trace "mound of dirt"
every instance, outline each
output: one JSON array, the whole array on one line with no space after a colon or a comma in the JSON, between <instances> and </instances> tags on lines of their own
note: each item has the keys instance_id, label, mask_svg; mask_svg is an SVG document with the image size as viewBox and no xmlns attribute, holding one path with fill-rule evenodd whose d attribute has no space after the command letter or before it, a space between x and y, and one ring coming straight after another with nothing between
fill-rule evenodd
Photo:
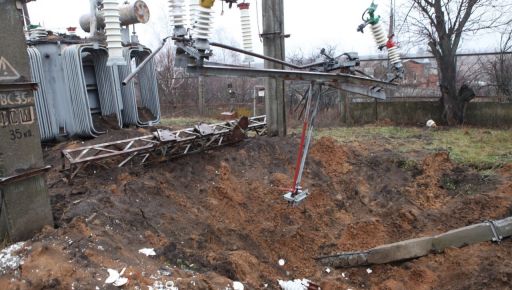
<instances>
[{"instance_id":1,"label":"mound of dirt","mask_svg":"<svg viewBox=\"0 0 512 290\"><path fill-rule=\"evenodd\" d=\"M483 220L503 218L510 215L512 207L512 177L503 173L492 179L485 178L472 169L455 165L444 152L428 154L421 160L411 160L400 153L360 144L342 146L331 138L322 138L313 144L304 177L304 186L312 193L301 207L289 207L282 197L282 188L290 186L296 155L298 139L258 137L233 146L148 166L107 169L98 165L90 165L70 183L61 182L63 175L53 170L49 176L51 198L57 229L47 229L29 243L25 261L21 268L0 277L0 289L46 289L50 288L83 289L117 289L111 285L106 285L107 269L124 270L129 282L123 289L144 289L156 283L171 281L181 289L232 289L232 281L241 281L247 289L279 289L277 281L306 278L321 284L322 289L437 289L441 288L462 289L477 287L501 289L512 281L512 272L508 261L512 258L511 241L505 241L500 245L486 243L406 262L373 267L371 272L364 269L326 269L313 258L340 251L361 250L387 243L438 233ZM58 165L59 146L46 152L48 162ZM143 248L155 248L156 256L146 256L137 252ZM471 191L458 190L470 183ZM282 266L277 263L281 258L286 263Z\"/></svg>"}]
</instances>

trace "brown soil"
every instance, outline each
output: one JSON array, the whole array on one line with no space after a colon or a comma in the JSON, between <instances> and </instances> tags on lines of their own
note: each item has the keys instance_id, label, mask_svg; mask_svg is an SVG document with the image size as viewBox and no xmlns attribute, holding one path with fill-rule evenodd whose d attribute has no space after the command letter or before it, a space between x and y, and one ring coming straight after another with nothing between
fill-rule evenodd
<instances>
[{"instance_id":1,"label":"brown soil","mask_svg":"<svg viewBox=\"0 0 512 290\"><path fill-rule=\"evenodd\" d=\"M20 270L0 276L0 289L118 289L104 284L108 268L119 269L127 267L125 275L130 281L123 289L145 289L156 281L174 281L180 289L225 289L231 285L231 280L243 282L247 289L278 289L277 279L306 278L321 284L324 289L510 289L512 284L512 243L509 239L500 244L484 243L404 262L370 267L374 271L369 275L366 268L334 269L329 273L313 257L342 251L361 250L387 243L434 234L485 220L505 218L512 213L512 165L506 166L490 179L469 168L458 166L443 152L408 157L374 144L355 143L343 146L328 137L318 140L313 144L305 173L304 184L312 193L302 207L288 207L279 189L290 185L298 140L294 138L277 138L257 137L230 147L148 166L109 169L99 166L91 165L75 178L72 185L62 181L63 175L56 170L49 174L50 193L57 229L47 228L31 241L27 257ZM59 151L67 144L56 146L46 151L46 161L59 167ZM155 248L156 257L147 257L138 253L140 248ZM280 258L287 262L284 266L277 265Z\"/></svg>"}]
</instances>

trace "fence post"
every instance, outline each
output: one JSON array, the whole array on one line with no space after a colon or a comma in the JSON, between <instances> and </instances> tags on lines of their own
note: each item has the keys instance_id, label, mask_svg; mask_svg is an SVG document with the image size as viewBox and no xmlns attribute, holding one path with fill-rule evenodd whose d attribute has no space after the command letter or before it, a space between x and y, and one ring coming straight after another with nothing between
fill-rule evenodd
<instances>
[{"instance_id":1,"label":"fence post","mask_svg":"<svg viewBox=\"0 0 512 290\"><path fill-rule=\"evenodd\" d=\"M351 101L351 94L347 92L345 92L344 103L344 120L346 125L350 125L352 124L351 115L350 117L351 111L350 105Z\"/></svg>"}]
</instances>

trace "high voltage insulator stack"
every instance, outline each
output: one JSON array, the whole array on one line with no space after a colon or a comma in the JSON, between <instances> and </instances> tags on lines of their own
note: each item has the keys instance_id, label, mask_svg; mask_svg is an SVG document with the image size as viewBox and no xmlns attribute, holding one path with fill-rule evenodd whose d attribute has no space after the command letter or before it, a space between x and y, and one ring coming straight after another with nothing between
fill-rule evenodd
<instances>
[{"instance_id":1,"label":"high voltage insulator stack","mask_svg":"<svg viewBox=\"0 0 512 290\"><path fill-rule=\"evenodd\" d=\"M119 1L115 0L103 0L103 9L105 20L105 32L107 39L107 44L109 52L109 58L108 65L127 65L123 57L123 51L121 29L120 24Z\"/></svg>"},{"instance_id":2,"label":"high voltage insulator stack","mask_svg":"<svg viewBox=\"0 0 512 290\"><path fill-rule=\"evenodd\" d=\"M376 22L370 22L370 27L375 40L379 48L387 46L386 45L387 41L387 37L383 29L379 20L376 20Z\"/></svg>"},{"instance_id":3,"label":"high voltage insulator stack","mask_svg":"<svg viewBox=\"0 0 512 290\"><path fill-rule=\"evenodd\" d=\"M373 1L369 8L364 11L363 16L363 23L358 27L358 31L363 32L365 27L369 25L379 50L386 48L388 51L389 62L392 66L394 70L396 76L394 79L403 77L403 67L398 48L395 42L393 41L394 35L393 29L391 27L389 35L386 35L380 21L380 16L375 15L378 6ZM369 16L365 19L365 15Z\"/></svg>"},{"instance_id":4,"label":"high voltage insulator stack","mask_svg":"<svg viewBox=\"0 0 512 290\"><path fill-rule=\"evenodd\" d=\"M186 27L187 25L186 21L185 0L169 0L169 14L171 27L173 28L175 36L181 36L185 35L187 31Z\"/></svg>"},{"instance_id":5,"label":"high voltage insulator stack","mask_svg":"<svg viewBox=\"0 0 512 290\"><path fill-rule=\"evenodd\" d=\"M240 10L241 23L242 37L243 45L243 49L249 51L253 51L252 33L252 29L250 12L249 7L250 9L250 3L241 3L237 5ZM247 56L244 58L244 62L250 63L255 60L252 56Z\"/></svg>"},{"instance_id":6,"label":"high voltage insulator stack","mask_svg":"<svg viewBox=\"0 0 512 290\"><path fill-rule=\"evenodd\" d=\"M192 13L192 35L195 41L195 47L200 50L205 50L209 49L209 44L208 40L210 39L212 31L213 20L214 14L213 16L214 11L211 9L213 5L213 1L205 0L195 0L196 2L199 1L199 5L192 3L191 9Z\"/></svg>"}]
</instances>

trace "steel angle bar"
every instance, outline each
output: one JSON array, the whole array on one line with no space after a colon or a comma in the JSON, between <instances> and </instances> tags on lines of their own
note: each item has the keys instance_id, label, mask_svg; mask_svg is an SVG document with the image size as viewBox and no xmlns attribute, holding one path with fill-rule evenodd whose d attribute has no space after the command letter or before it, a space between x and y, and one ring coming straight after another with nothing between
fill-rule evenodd
<instances>
[{"instance_id":1,"label":"steel angle bar","mask_svg":"<svg viewBox=\"0 0 512 290\"><path fill-rule=\"evenodd\" d=\"M146 149L160 143L154 139L156 139L154 135L147 135L140 137L117 141L94 145L76 148L62 150L62 153L66 156L70 163L77 163L99 159L106 157L110 157L117 154L124 154L132 152L136 150ZM103 151L107 153L95 155L99 151ZM127 144L132 144L131 146L127 146Z\"/></svg>"},{"instance_id":2,"label":"steel angle bar","mask_svg":"<svg viewBox=\"0 0 512 290\"><path fill-rule=\"evenodd\" d=\"M376 93L370 95L371 97L386 98L385 94L398 86L392 83L387 82L354 75L338 73L330 73L303 71L287 70L263 69L244 68L221 66L198 66L192 65L187 68L188 73L198 74L204 76L232 76L261 77L272 77L286 80L301 81L309 81L324 82L335 86L339 86L344 90L350 91L357 89L356 93L365 93L369 88Z\"/></svg>"},{"instance_id":3,"label":"steel angle bar","mask_svg":"<svg viewBox=\"0 0 512 290\"><path fill-rule=\"evenodd\" d=\"M221 146L238 142L242 139L244 135L240 135L237 130L245 134L249 131L253 131L260 135L266 128L266 116L259 116L257 117L249 118L247 127L241 125L236 121L231 121L213 124L202 124L203 128L209 134L201 134L196 127L174 131L159 129L151 135L144 136L100 144L62 150L62 154L63 162L62 169L65 170L69 169L71 173L71 178L78 173L79 170L89 163L119 157L125 157L117 166L121 167L137 157L142 159L141 164L145 162L152 156L157 156L169 158L174 158L215 148Z\"/></svg>"},{"instance_id":4,"label":"steel angle bar","mask_svg":"<svg viewBox=\"0 0 512 290\"><path fill-rule=\"evenodd\" d=\"M259 129L265 127L266 127L266 115L261 115L263 116L258 116L250 118L249 119L249 124L248 129Z\"/></svg>"}]
</instances>

